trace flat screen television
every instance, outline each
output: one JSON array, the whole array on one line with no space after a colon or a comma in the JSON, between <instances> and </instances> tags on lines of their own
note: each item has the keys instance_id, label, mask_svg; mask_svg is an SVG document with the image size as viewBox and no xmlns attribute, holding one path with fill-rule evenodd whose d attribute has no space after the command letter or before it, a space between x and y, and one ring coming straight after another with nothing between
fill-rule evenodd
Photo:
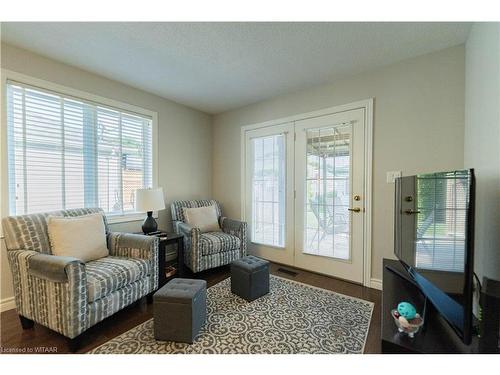
<instances>
[{"instance_id":1,"label":"flat screen television","mask_svg":"<svg viewBox=\"0 0 500 375\"><path fill-rule=\"evenodd\" d=\"M475 181L473 169L400 177L395 180L395 254L407 271L411 279L462 340L466 345L471 343L473 324L473 262Z\"/></svg>"}]
</instances>

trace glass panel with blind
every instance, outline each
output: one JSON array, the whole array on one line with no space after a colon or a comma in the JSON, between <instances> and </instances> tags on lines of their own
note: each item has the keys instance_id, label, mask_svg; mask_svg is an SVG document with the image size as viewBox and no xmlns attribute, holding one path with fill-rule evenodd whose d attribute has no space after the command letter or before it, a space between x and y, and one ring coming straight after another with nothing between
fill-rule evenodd
<instances>
[{"instance_id":1,"label":"glass panel with blind","mask_svg":"<svg viewBox=\"0 0 500 375\"><path fill-rule=\"evenodd\" d=\"M416 193L417 199L416 206L417 220L416 218L415 264L417 268L433 270L456 272L463 272L465 252L465 239L466 217L468 207L469 185L469 176L468 171L451 172L420 175L416 176Z\"/></svg>"},{"instance_id":2,"label":"glass panel with blind","mask_svg":"<svg viewBox=\"0 0 500 375\"><path fill-rule=\"evenodd\" d=\"M285 144L285 136L281 134L254 138L251 140L252 154L252 217L251 234L252 242L272 246L281 247L285 247L285 193L286 189L285 182L286 169L285 160L286 155Z\"/></svg>"},{"instance_id":3,"label":"glass panel with blind","mask_svg":"<svg viewBox=\"0 0 500 375\"><path fill-rule=\"evenodd\" d=\"M152 187L152 118L75 98L14 82L7 82L8 165L10 214L16 215L80 207L101 207L108 214L122 214L134 211L135 204L134 200L136 188Z\"/></svg>"},{"instance_id":4,"label":"glass panel with blind","mask_svg":"<svg viewBox=\"0 0 500 375\"><path fill-rule=\"evenodd\" d=\"M348 210L350 199L351 133L352 135L351 124L306 130L306 156L307 164L306 168L305 215L304 253L346 260L350 260L350 216Z\"/></svg>"}]
</instances>

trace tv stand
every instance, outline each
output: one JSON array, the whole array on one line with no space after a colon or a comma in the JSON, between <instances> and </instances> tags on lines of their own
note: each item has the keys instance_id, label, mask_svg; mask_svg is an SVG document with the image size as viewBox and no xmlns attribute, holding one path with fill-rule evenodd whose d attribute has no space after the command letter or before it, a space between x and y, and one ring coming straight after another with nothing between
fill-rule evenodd
<instances>
[{"instance_id":1,"label":"tv stand","mask_svg":"<svg viewBox=\"0 0 500 375\"><path fill-rule=\"evenodd\" d=\"M424 322L420 329L420 333L426 329L428 314L430 302L427 297L420 290L417 284L410 276L408 272L404 267L400 267L403 271L402 273L400 269L397 269L390 265L385 265L383 268L391 272L403 280L409 283L415 287L422 295L424 299L423 306L420 315L423 318ZM397 305L393 307L395 309Z\"/></svg>"},{"instance_id":2,"label":"tv stand","mask_svg":"<svg viewBox=\"0 0 500 375\"><path fill-rule=\"evenodd\" d=\"M448 325L430 302L428 303L418 287L409 277L407 272L401 263L397 260L383 259L383 285L381 317L382 321L381 334L382 353L472 353L477 352L477 338L475 337L471 345L465 345ZM399 333L391 315L391 309L396 308L398 303L404 301L408 302L414 305L419 313L424 317L424 328L417 333L413 339L404 334Z\"/></svg>"},{"instance_id":3,"label":"tv stand","mask_svg":"<svg viewBox=\"0 0 500 375\"><path fill-rule=\"evenodd\" d=\"M418 288L418 286L414 281L409 275L407 271L403 268L405 267L400 267L396 268L390 265L386 265L383 267L396 275L402 279L410 283L416 287ZM400 269L400 268L402 268L402 273Z\"/></svg>"}]
</instances>

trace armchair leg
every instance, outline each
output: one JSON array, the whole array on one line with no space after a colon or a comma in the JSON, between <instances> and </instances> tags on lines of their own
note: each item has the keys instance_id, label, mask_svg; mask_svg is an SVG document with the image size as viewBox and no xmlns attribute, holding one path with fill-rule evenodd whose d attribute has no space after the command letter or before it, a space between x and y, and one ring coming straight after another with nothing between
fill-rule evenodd
<instances>
[{"instance_id":1,"label":"armchair leg","mask_svg":"<svg viewBox=\"0 0 500 375\"><path fill-rule=\"evenodd\" d=\"M146 296L147 304L149 304L153 303L153 298L154 292L151 293Z\"/></svg>"},{"instance_id":2,"label":"armchair leg","mask_svg":"<svg viewBox=\"0 0 500 375\"><path fill-rule=\"evenodd\" d=\"M138 309L143 312L146 311L147 307L147 297L145 296L143 296L130 306L133 306L133 308Z\"/></svg>"},{"instance_id":3,"label":"armchair leg","mask_svg":"<svg viewBox=\"0 0 500 375\"><path fill-rule=\"evenodd\" d=\"M77 352L81 345L81 335L71 339L69 338L67 339L67 343L69 351L72 353L73 353Z\"/></svg>"},{"instance_id":4,"label":"armchair leg","mask_svg":"<svg viewBox=\"0 0 500 375\"><path fill-rule=\"evenodd\" d=\"M34 321L25 317L21 315L19 315L19 320L20 318L21 325L24 330L28 329L32 329L34 326Z\"/></svg>"}]
</instances>

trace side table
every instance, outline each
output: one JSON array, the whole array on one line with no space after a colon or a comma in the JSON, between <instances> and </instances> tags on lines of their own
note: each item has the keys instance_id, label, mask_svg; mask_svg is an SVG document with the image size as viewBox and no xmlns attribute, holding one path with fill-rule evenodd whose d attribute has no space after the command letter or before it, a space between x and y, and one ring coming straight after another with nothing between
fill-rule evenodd
<instances>
[{"instance_id":1,"label":"side table","mask_svg":"<svg viewBox=\"0 0 500 375\"><path fill-rule=\"evenodd\" d=\"M159 255L158 266L159 274L158 285L158 289L165 285L169 279L176 277L184 277L185 270L184 267L184 250L183 235L171 232L164 232L158 237L160 238L159 247ZM166 246L172 244L176 244L177 252L177 264L176 271L175 275L169 278L166 277L165 269L166 267Z\"/></svg>"},{"instance_id":2,"label":"side table","mask_svg":"<svg viewBox=\"0 0 500 375\"><path fill-rule=\"evenodd\" d=\"M172 232L169 232L160 230L159 232L151 235L159 238L159 246L158 269L159 274L158 277L158 285L157 290L167 283L171 279L177 277L184 277L185 273L184 258L184 248L183 235ZM166 246L171 244L175 244L177 252L177 262L176 271L175 275L168 277L166 275ZM135 232L138 234L144 234L141 232Z\"/></svg>"}]
</instances>

